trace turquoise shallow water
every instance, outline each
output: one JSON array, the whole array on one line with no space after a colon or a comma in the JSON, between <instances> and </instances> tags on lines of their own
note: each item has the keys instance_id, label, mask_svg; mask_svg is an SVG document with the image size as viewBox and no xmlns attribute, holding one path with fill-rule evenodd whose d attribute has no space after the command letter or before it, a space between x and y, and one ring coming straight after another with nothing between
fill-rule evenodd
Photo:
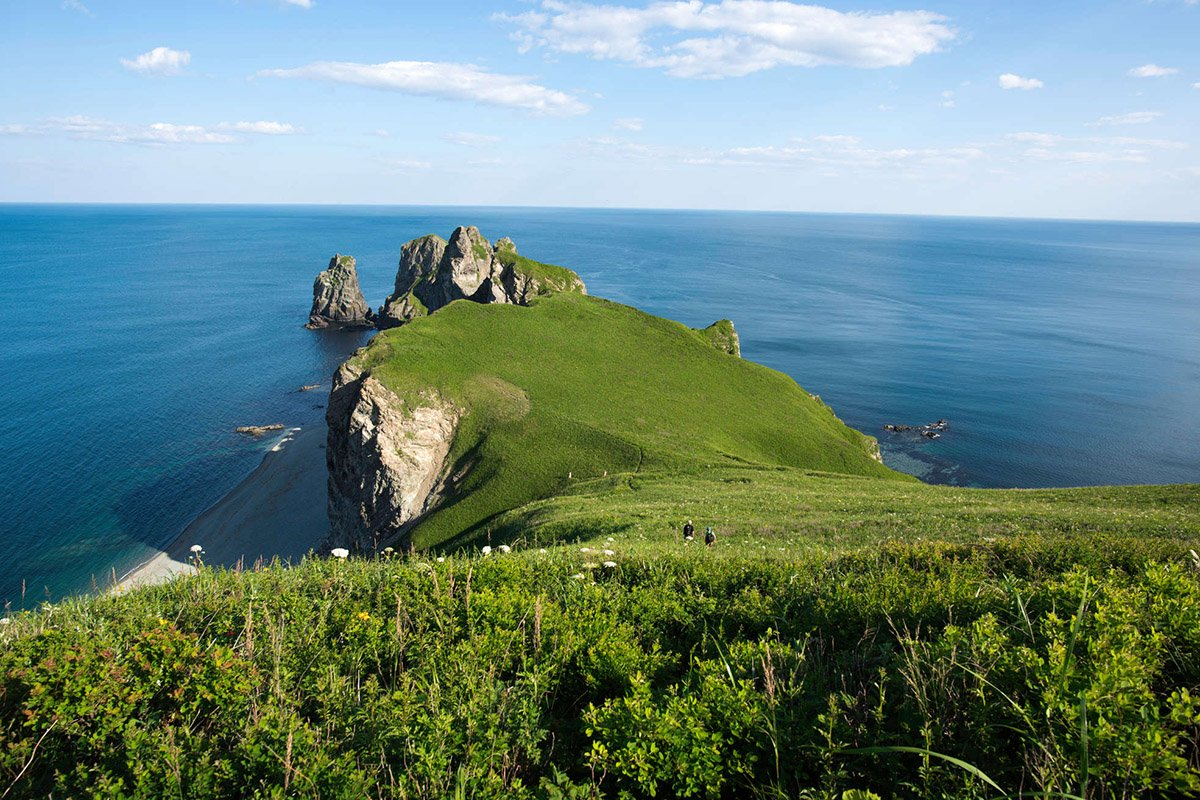
<instances>
[{"instance_id":1,"label":"turquoise shallow water","mask_svg":"<svg viewBox=\"0 0 1200 800\"><path fill-rule=\"evenodd\" d=\"M489 238L511 235L525 255L575 268L595 293L700 327L724 316L736 321L746 357L786 372L831 404L847 423L880 437L890 464L934 481L1004 487L1200 481L1200 225L859 216L603 210L433 208L0 206L0 305L9 315L0 356L0 441L4 442L0 509L0 597L19 605L82 589L145 558L253 469L272 440L256 444L231 432L240 423L320 424L319 399L295 389L323 381L367 335L305 331L312 278L335 251L356 255L367 301L377 307L391 286L400 243L428 232L448 235L456 224L477 224ZM886 422L920 423L949 418L952 430L937 442L882 433Z\"/></svg>"}]
</instances>

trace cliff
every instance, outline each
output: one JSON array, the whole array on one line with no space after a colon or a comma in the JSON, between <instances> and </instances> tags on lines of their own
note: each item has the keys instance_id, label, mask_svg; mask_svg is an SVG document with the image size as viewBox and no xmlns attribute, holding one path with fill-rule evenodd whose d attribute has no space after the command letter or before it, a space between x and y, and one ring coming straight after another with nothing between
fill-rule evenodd
<instances>
[{"instance_id":1,"label":"cliff","mask_svg":"<svg viewBox=\"0 0 1200 800\"><path fill-rule=\"evenodd\" d=\"M313 301L308 322L305 327L311 329L336 328L370 328L375 326L374 316L366 302L359 285L354 257L337 254L330 260L328 268L317 275L313 287Z\"/></svg>"},{"instance_id":2,"label":"cliff","mask_svg":"<svg viewBox=\"0 0 1200 800\"><path fill-rule=\"evenodd\" d=\"M466 299L479 303L528 305L534 298L560 292L586 293L586 287L577 274L568 269L534 261L519 255L516 246L511 239L504 237L492 245L474 226L456 228L448 242L435 235L428 235L408 242L402 246L394 290L380 309L378 324L381 329L396 327L419 317L428 315L459 299Z\"/></svg>"}]
</instances>

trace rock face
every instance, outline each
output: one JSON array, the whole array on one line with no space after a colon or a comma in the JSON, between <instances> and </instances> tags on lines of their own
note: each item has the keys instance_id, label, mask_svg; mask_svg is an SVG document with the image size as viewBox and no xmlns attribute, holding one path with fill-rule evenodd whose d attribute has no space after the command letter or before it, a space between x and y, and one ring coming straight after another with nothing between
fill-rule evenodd
<instances>
[{"instance_id":1,"label":"rock face","mask_svg":"<svg viewBox=\"0 0 1200 800\"><path fill-rule=\"evenodd\" d=\"M342 366L335 377L326 414L328 433L326 454L329 479L328 513L331 527L329 544L363 552L374 552L385 543L405 546L409 525L437 502L449 465L448 458L462 412L437 396L427 395L411 405L357 366L353 359Z\"/></svg>"},{"instance_id":2,"label":"rock face","mask_svg":"<svg viewBox=\"0 0 1200 800\"><path fill-rule=\"evenodd\" d=\"M399 326L415 318L429 314L456 300L466 299L476 302L527 305L537 296L566 291L586 294L586 287L577 274L564 268L532 261L519 255L511 239L504 237L493 245L474 227L458 227L448 242L435 235L428 235L403 244L394 290L380 309L378 325L381 329Z\"/></svg>"},{"instance_id":3,"label":"rock face","mask_svg":"<svg viewBox=\"0 0 1200 800\"><path fill-rule=\"evenodd\" d=\"M356 270L356 263L354 257L337 254L331 260L327 269L317 275L313 289L314 298L308 322L305 327L310 329L337 328L349 329L374 327L375 319L361 291Z\"/></svg>"},{"instance_id":4,"label":"rock face","mask_svg":"<svg viewBox=\"0 0 1200 800\"><path fill-rule=\"evenodd\" d=\"M740 340L732 321L725 319L719 320L708 327L699 331L714 347L729 354L740 357Z\"/></svg>"}]
</instances>

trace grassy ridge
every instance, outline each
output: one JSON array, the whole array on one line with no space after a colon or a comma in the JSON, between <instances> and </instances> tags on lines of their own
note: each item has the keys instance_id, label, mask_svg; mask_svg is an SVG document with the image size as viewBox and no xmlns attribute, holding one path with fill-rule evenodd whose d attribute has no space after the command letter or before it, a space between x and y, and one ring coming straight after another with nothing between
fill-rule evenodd
<instances>
[{"instance_id":1,"label":"grassy ridge","mask_svg":"<svg viewBox=\"0 0 1200 800\"><path fill-rule=\"evenodd\" d=\"M712 345L710 335L606 300L564 293L541 299L529 308L456 302L431 316L379 335L359 357L372 374L399 394L415 402L430 387L468 411L452 451L456 471L468 473L451 498L413 530L414 544L424 547L479 533L496 514L561 492L577 480L617 473L694 475L720 465L752 464L786 466L909 481L870 458L874 442L842 424L827 407L810 397L787 376L726 354Z\"/></svg>"},{"instance_id":2,"label":"grassy ridge","mask_svg":"<svg viewBox=\"0 0 1200 800\"><path fill-rule=\"evenodd\" d=\"M1200 532L1200 485L1130 486L1027 490L980 490L779 468L722 467L691 475L623 475L576 483L561 494L514 509L491 522L496 541L591 541L611 535L636 536L656 553L678 549L679 530L686 519L717 528L723 550L749 555L792 557L842 552L894 542L936 541L965 544L1012 536L1114 534L1126 537L1175 537L1188 542Z\"/></svg>"}]
</instances>

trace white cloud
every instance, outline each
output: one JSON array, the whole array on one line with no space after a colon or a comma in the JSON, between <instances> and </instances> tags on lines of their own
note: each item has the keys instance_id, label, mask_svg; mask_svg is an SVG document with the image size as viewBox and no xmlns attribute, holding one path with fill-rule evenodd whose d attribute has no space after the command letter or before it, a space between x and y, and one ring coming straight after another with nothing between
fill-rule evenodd
<instances>
[{"instance_id":1,"label":"white cloud","mask_svg":"<svg viewBox=\"0 0 1200 800\"><path fill-rule=\"evenodd\" d=\"M243 141L236 134L243 133L263 135L284 135L300 132L287 123L269 122L251 122L221 123L211 128L199 125L158 122L146 125L128 124L79 115L63 117L53 117L35 125L13 124L0 126L0 134L38 136L64 136L73 139L129 144L156 145L181 144L231 144Z\"/></svg>"},{"instance_id":2,"label":"white cloud","mask_svg":"<svg viewBox=\"0 0 1200 800\"><path fill-rule=\"evenodd\" d=\"M1006 135L1007 139L1014 142L1035 144L1041 147L1053 147L1065 138L1059 135L1035 132L1019 132Z\"/></svg>"},{"instance_id":3,"label":"white cloud","mask_svg":"<svg viewBox=\"0 0 1200 800\"><path fill-rule=\"evenodd\" d=\"M390 171L397 172L405 172L429 170L433 167L432 163L424 160L403 158L382 158L376 161L382 167Z\"/></svg>"},{"instance_id":4,"label":"white cloud","mask_svg":"<svg viewBox=\"0 0 1200 800\"><path fill-rule=\"evenodd\" d=\"M1044 88L1044 82L1035 78L1027 78L1011 73L1006 73L999 76L998 82L1000 87L1007 90L1017 89L1022 90L1031 90Z\"/></svg>"},{"instance_id":5,"label":"white cloud","mask_svg":"<svg viewBox=\"0 0 1200 800\"><path fill-rule=\"evenodd\" d=\"M717 78L741 76L780 66L814 67L826 65L874 68L910 65L919 56L935 52L957 36L942 15L925 11L849 12L779 0L659 0L643 8L543 0L539 10L495 17L518 26L514 36L524 53L538 46L557 52L586 55L599 60L614 60L648 68L659 68L676 77Z\"/></svg>"},{"instance_id":6,"label":"white cloud","mask_svg":"<svg viewBox=\"0 0 1200 800\"><path fill-rule=\"evenodd\" d=\"M941 107L946 108L954 108L956 104L954 97L954 90L946 90L941 93L942 100L941 103Z\"/></svg>"},{"instance_id":7,"label":"white cloud","mask_svg":"<svg viewBox=\"0 0 1200 800\"><path fill-rule=\"evenodd\" d=\"M502 141L501 137L488 134L465 132L453 132L451 133L443 134L441 138L450 143L467 147L478 148L497 144Z\"/></svg>"},{"instance_id":8,"label":"white cloud","mask_svg":"<svg viewBox=\"0 0 1200 800\"><path fill-rule=\"evenodd\" d=\"M1145 124L1150 123L1163 116L1162 112L1140 111L1142 112L1132 112L1120 115L1106 116L1087 124L1091 127L1096 127L1118 125L1124 125Z\"/></svg>"},{"instance_id":9,"label":"white cloud","mask_svg":"<svg viewBox=\"0 0 1200 800\"><path fill-rule=\"evenodd\" d=\"M300 132L291 124L272 121L264 121L250 122L242 121L234 123L224 123L219 127L224 130L231 130L242 133L277 136L282 135L292 135Z\"/></svg>"},{"instance_id":10,"label":"white cloud","mask_svg":"<svg viewBox=\"0 0 1200 800\"><path fill-rule=\"evenodd\" d=\"M1200 89L1200 82L1198 82L1193 84L1193 88L1196 89Z\"/></svg>"},{"instance_id":11,"label":"white cloud","mask_svg":"<svg viewBox=\"0 0 1200 800\"><path fill-rule=\"evenodd\" d=\"M644 122L643 118L629 117L627 118L618 118L613 122L613 127L618 130L637 132L643 130Z\"/></svg>"},{"instance_id":12,"label":"white cloud","mask_svg":"<svg viewBox=\"0 0 1200 800\"><path fill-rule=\"evenodd\" d=\"M589 107L571 95L536 84L524 76L491 73L474 65L443 62L394 61L378 64L365 64L350 62L318 62L294 69L275 69L258 72L260 76L303 79L355 85L416 95L468 101L527 110L539 114L565 116L586 113Z\"/></svg>"},{"instance_id":13,"label":"white cloud","mask_svg":"<svg viewBox=\"0 0 1200 800\"><path fill-rule=\"evenodd\" d=\"M72 10L83 14L89 17L93 17L94 15L90 9L83 3L78 0L63 0L61 7L65 10Z\"/></svg>"},{"instance_id":14,"label":"white cloud","mask_svg":"<svg viewBox=\"0 0 1200 800\"><path fill-rule=\"evenodd\" d=\"M1035 160L1060 162L1074 164L1117 163L1133 163L1144 164L1150 160L1144 153L1137 151L1079 151L1036 148L1032 148L1023 153L1027 157Z\"/></svg>"},{"instance_id":15,"label":"white cloud","mask_svg":"<svg viewBox=\"0 0 1200 800\"><path fill-rule=\"evenodd\" d=\"M314 0L279 0L284 5L294 6L306 9L312 9L315 5Z\"/></svg>"},{"instance_id":16,"label":"white cloud","mask_svg":"<svg viewBox=\"0 0 1200 800\"><path fill-rule=\"evenodd\" d=\"M860 144L862 140L860 136L842 135L819 135L811 137L812 141L825 144L847 145L851 146ZM802 138L796 140L800 142L806 141Z\"/></svg>"},{"instance_id":17,"label":"white cloud","mask_svg":"<svg viewBox=\"0 0 1200 800\"><path fill-rule=\"evenodd\" d=\"M1163 67L1153 63L1149 63L1129 70L1127 74L1132 77L1148 78L1161 77L1177 74L1180 71L1176 68Z\"/></svg>"},{"instance_id":18,"label":"white cloud","mask_svg":"<svg viewBox=\"0 0 1200 800\"><path fill-rule=\"evenodd\" d=\"M191 55L189 51L180 51L165 47L157 47L147 52L142 54L131 60L122 58L119 62L128 70L150 75L178 75L190 63Z\"/></svg>"}]
</instances>

